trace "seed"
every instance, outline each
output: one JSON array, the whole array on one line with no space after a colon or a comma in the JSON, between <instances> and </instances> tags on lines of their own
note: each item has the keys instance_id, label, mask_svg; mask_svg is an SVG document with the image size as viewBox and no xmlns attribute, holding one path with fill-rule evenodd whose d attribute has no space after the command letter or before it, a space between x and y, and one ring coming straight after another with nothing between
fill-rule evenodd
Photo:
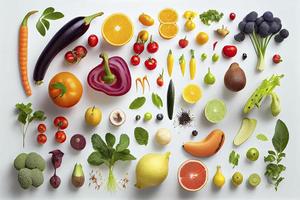
<instances>
[{"instance_id":1,"label":"seed","mask_svg":"<svg viewBox=\"0 0 300 200\"><path fill-rule=\"evenodd\" d=\"M244 61L247 57L247 54L245 53L242 54L242 58Z\"/></svg>"},{"instance_id":2,"label":"seed","mask_svg":"<svg viewBox=\"0 0 300 200\"><path fill-rule=\"evenodd\" d=\"M136 115L135 120L138 121L142 118L141 117L140 115Z\"/></svg>"}]
</instances>

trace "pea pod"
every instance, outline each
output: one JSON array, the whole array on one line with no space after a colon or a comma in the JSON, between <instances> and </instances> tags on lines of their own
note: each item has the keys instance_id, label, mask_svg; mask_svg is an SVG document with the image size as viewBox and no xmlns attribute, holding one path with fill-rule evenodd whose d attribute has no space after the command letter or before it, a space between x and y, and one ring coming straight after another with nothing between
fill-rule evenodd
<instances>
[{"instance_id":1,"label":"pea pod","mask_svg":"<svg viewBox=\"0 0 300 200\"><path fill-rule=\"evenodd\" d=\"M194 80L196 73L196 61L194 53L194 51L195 50L191 49L191 56L189 64L190 70L190 79L193 80Z\"/></svg>"}]
</instances>

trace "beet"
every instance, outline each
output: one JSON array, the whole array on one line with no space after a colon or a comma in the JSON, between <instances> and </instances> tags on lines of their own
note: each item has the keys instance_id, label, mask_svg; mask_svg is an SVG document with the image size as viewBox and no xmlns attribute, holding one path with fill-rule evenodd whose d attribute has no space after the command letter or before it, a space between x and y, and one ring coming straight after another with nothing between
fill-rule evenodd
<instances>
[{"instance_id":1,"label":"beet","mask_svg":"<svg viewBox=\"0 0 300 200\"><path fill-rule=\"evenodd\" d=\"M50 183L52 187L56 189L57 188L60 186L61 181L60 177L55 174L50 178Z\"/></svg>"},{"instance_id":2,"label":"beet","mask_svg":"<svg viewBox=\"0 0 300 200\"><path fill-rule=\"evenodd\" d=\"M80 134L77 134L73 135L70 141L70 143L72 147L73 149L74 147L74 149L79 151L84 149L86 145L86 140L84 136Z\"/></svg>"}]
</instances>

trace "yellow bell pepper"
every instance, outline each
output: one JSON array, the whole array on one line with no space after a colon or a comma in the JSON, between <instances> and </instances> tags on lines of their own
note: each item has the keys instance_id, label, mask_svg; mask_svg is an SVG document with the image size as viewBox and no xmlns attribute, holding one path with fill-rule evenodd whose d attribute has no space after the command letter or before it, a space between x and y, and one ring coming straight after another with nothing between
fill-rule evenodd
<instances>
[{"instance_id":1,"label":"yellow bell pepper","mask_svg":"<svg viewBox=\"0 0 300 200\"><path fill-rule=\"evenodd\" d=\"M189 63L190 71L190 78L192 81L195 77L196 73L196 61L194 53L194 50L191 49L191 58Z\"/></svg>"},{"instance_id":2,"label":"yellow bell pepper","mask_svg":"<svg viewBox=\"0 0 300 200\"><path fill-rule=\"evenodd\" d=\"M169 76L171 77L172 75L174 64L174 57L172 53L172 49L171 51L170 49L167 57L167 68Z\"/></svg>"},{"instance_id":3,"label":"yellow bell pepper","mask_svg":"<svg viewBox=\"0 0 300 200\"><path fill-rule=\"evenodd\" d=\"M184 55L182 54L179 59L179 63L182 75L183 77L185 73L186 63Z\"/></svg>"}]
</instances>

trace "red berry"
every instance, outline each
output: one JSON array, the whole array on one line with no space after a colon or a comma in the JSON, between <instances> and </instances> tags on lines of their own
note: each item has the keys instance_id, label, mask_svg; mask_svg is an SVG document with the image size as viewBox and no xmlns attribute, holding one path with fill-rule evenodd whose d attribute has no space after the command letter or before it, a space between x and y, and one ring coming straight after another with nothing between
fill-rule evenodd
<instances>
[{"instance_id":1,"label":"red berry","mask_svg":"<svg viewBox=\"0 0 300 200\"><path fill-rule=\"evenodd\" d=\"M140 42L136 42L133 47L133 51L137 54L139 55L140 54L144 51L144 44Z\"/></svg>"},{"instance_id":2,"label":"red berry","mask_svg":"<svg viewBox=\"0 0 300 200\"><path fill-rule=\"evenodd\" d=\"M272 59L275 64L277 64L281 62L282 62L281 56L279 54L275 54Z\"/></svg>"},{"instance_id":3,"label":"red berry","mask_svg":"<svg viewBox=\"0 0 300 200\"><path fill-rule=\"evenodd\" d=\"M84 46L80 45L76 47L72 50L74 51L76 56L77 56L77 60L78 58L79 60L85 57L87 53L87 50Z\"/></svg>"},{"instance_id":4,"label":"red berry","mask_svg":"<svg viewBox=\"0 0 300 200\"><path fill-rule=\"evenodd\" d=\"M156 68L157 64L157 62L155 58L150 58L148 59L144 62L145 66L148 70L154 70Z\"/></svg>"},{"instance_id":5,"label":"red berry","mask_svg":"<svg viewBox=\"0 0 300 200\"><path fill-rule=\"evenodd\" d=\"M37 129L39 133L43 133L46 132L46 125L42 123L38 125Z\"/></svg>"},{"instance_id":6,"label":"red berry","mask_svg":"<svg viewBox=\"0 0 300 200\"><path fill-rule=\"evenodd\" d=\"M236 14L232 12L232 14L231 12L229 16L230 20L234 21L233 20L236 18Z\"/></svg>"},{"instance_id":7,"label":"red berry","mask_svg":"<svg viewBox=\"0 0 300 200\"><path fill-rule=\"evenodd\" d=\"M188 46L189 43L187 39L186 38L186 37L182 39L180 39L178 43L181 48L186 48L184 47Z\"/></svg>"},{"instance_id":8,"label":"red berry","mask_svg":"<svg viewBox=\"0 0 300 200\"><path fill-rule=\"evenodd\" d=\"M77 58L72 51L67 51L69 52L66 52L64 57L66 62L70 64L73 64L77 62Z\"/></svg>"},{"instance_id":9,"label":"red berry","mask_svg":"<svg viewBox=\"0 0 300 200\"><path fill-rule=\"evenodd\" d=\"M89 36L88 39L88 45L91 47L95 47L98 43L98 37L94 34L93 34Z\"/></svg>"},{"instance_id":10,"label":"red berry","mask_svg":"<svg viewBox=\"0 0 300 200\"><path fill-rule=\"evenodd\" d=\"M134 55L130 58L132 59L130 60L132 65L135 66L139 64L140 62L140 57L138 55Z\"/></svg>"},{"instance_id":11,"label":"red berry","mask_svg":"<svg viewBox=\"0 0 300 200\"><path fill-rule=\"evenodd\" d=\"M38 134L37 138L37 142L40 144L45 144L47 140L47 136L46 135L41 133L42 134Z\"/></svg>"}]
</instances>

